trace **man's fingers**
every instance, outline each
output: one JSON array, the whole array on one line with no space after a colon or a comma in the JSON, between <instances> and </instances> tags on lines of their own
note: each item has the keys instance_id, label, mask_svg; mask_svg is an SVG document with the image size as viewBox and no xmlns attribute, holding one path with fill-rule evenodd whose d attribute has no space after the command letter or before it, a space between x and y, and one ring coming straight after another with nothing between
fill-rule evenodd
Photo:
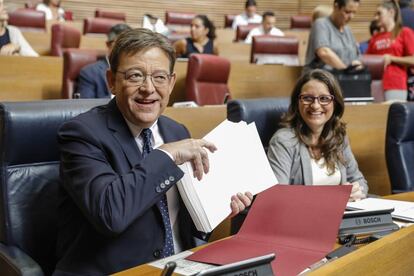
<instances>
[{"instance_id":1,"label":"man's fingers","mask_svg":"<svg viewBox=\"0 0 414 276\"><path fill-rule=\"evenodd\" d=\"M250 206L251 202L252 199L247 196L245 192L245 194L239 193L238 192L237 197L243 205L244 207L246 206ZM251 196L251 193L250 194Z\"/></svg>"}]
</instances>

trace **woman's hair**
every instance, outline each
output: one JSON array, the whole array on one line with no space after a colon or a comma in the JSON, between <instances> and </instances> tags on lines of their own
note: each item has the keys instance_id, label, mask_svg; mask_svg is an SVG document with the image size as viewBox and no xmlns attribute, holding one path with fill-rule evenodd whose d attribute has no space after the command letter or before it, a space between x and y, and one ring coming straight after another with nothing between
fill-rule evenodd
<instances>
[{"instance_id":1,"label":"woman's hair","mask_svg":"<svg viewBox=\"0 0 414 276\"><path fill-rule=\"evenodd\" d=\"M198 15L197 15L193 18L197 18L201 20L204 27L209 29L207 36L209 39L214 40L216 37L215 28L214 24L206 15L200 14Z\"/></svg>"},{"instance_id":2,"label":"woman's hair","mask_svg":"<svg viewBox=\"0 0 414 276\"><path fill-rule=\"evenodd\" d=\"M401 30L403 26L402 23L402 19L399 5L397 1L395 0L386 0L388 1L383 1L379 6L384 8L388 10L394 10L394 16L395 26L391 33L393 38L397 37Z\"/></svg>"},{"instance_id":3,"label":"woman's hair","mask_svg":"<svg viewBox=\"0 0 414 276\"><path fill-rule=\"evenodd\" d=\"M334 96L333 104L334 104L333 116L325 123L317 145L320 149L323 158L324 156L327 169L330 174L334 173L336 163L339 162L345 165L345 161L342 154L346 132L346 124L340 120L344 112L344 102L340 86L334 76L330 73L324 70L316 69L307 72L299 78L291 94L291 102L287 113L282 119L282 126L292 128L300 141L306 145L310 146L311 129L307 125L301 116L299 110L299 96L301 93L303 86L311 80L315 80L324 83L328 89L329 93Z\"/></svg>"}]
</instances>

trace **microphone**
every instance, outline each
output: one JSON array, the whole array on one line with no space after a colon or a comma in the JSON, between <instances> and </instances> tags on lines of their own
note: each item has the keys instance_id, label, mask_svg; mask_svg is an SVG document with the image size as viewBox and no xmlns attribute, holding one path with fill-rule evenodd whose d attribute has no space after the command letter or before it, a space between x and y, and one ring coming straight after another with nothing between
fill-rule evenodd
<instances>
[{"instance_id":1,"label":"microphone","mask_svg":"<svg viewBox=\"0 0 414 276\"><path fill-rule=\"evenodd\" d=\"M171 276L173 273L176 267L176 263L172 261L169 262L165 265L163 270L161 274L161 276Z\"/></svg>"}]
</instances>

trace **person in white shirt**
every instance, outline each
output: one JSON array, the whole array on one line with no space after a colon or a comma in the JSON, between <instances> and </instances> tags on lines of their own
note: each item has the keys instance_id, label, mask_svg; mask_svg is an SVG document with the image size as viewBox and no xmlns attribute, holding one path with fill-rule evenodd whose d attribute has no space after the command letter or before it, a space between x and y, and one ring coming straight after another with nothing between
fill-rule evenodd
<instances>
[{"instance_id":1,"label":"person in white shirt","mask_svg":"<svg viewBox=\"0 0 414 276\"><path fill-rule=\"evenodd\" d=\"M253 36L263 35L284 36L284 33L279 29L275 27L276 21L276 17L274 13L270 11L268 11L263 14L263 18L261 26L255 28L251 30L245 40L245 43L251 44Z\"/></svg>"},{"instance_id":2,"label":"person in white shirt","mask_svg":"<svg viewBox=\"0 0 414 276\"><path fill-rule=\"evenodd\" d=\"M65 14L64 9L60 7L61 1L62 0L43 0L43 3L39 3L36 7L36 10L44 12L46 17L46 20L52 20L65 21Z\"/></svg>"},{"instance_id":3,"label":"person in white shirt","mask_svg":"<svg viewBox=\"0 0 414 276\"><path fill-rule=\"evenodd\" d=\"M0 0L0 55L3 56L19 55L26 56L33 56L37 57L38 55L32 48L26 40L19 29L16 27L7 25L8 18L9 18L6 10L3 4L3 0Z\"/></svg>"},{"instance_id":4,"label":"person in white shirt","mask_svg":"<svg viewBox=\"0 0 414 276\"><path fill-rule=\"evenodd\" d=\"M237 26L242 25L254 24L258 24L262 22L262 16L256 13L257 9L257 4L255 0L247 0L245 4L245 12L241 14L236 16L233 22L232 27L233 29L237 29Z\"/></svg>"}]
</instances>

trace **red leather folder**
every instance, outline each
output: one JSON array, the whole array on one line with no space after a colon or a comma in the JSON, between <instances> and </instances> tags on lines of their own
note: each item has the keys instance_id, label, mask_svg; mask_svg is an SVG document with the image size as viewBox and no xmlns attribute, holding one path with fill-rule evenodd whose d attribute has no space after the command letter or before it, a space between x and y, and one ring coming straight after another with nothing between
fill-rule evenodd
<instances>
[{"instance_id":1,"label":"red leather folder","mask_svg":"<svg viewBox=\"0 0 414 276\"><path fill-rule=\"evenodd\" d=\"M319 261L328 253L333 250L342 216L351 192L351 185L331 186L276 185L259 194L251 208L238 234L228 239L216 242L196 252L186 259L201 262L222 265L275 252L276 257L272 264L272 268L275 274L283 276L288 275L296 275L312 264Z\"/></svg>"}]
</instances>

